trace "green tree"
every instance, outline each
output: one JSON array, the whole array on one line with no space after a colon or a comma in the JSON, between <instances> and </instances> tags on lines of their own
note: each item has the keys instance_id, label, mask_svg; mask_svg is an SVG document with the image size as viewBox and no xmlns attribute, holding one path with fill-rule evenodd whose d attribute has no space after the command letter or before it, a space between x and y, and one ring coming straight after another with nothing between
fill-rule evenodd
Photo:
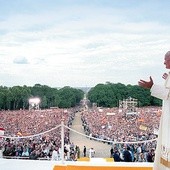
<instances>
[{"instance_id":1,"label":"green tree","mask_svg":"<svg viewBox=\"0 0 170 170\"><path fill-rule=\"evenodd\" d=\"M126 98L131 97L137 99L138 99L139 105L140 106L145 106L154 105L161 106L161 100L157 99L158 98L151 97L150 90L146 89L145 89L136 85L133 86L131 85L124 86L126 85L119 83L115 84L108 82L105 84L97 84L95 87L91 88L87 95L89 100L93 103L97 103L97 106L108 107L112 107L119 106L119 100L128 99Z\"/></svg>"},{"instance_id":2,"label":"green tree","mask_svg":"<svg viewBox=\"0 0 170 170\"><path fill-rule=\"evenodd\" d=\"M43 96L42 100L41 101L40 107L45 108L47 108L48 104L47 106L47 100L46 96Z\"/></svg>"},{"instance_id":3,"label":"green tree","mask_svg":"<svg viewBox=\"0 0 170 170\"><path fill-rule=\"evenodd\" d=\"M83 93L84 95L83 91L77 90L79 89L72 88L68 86L64 87L59 90L59 94L60 100L59 107L63 108L67 108L76 106L76 104L80 102L80 101L83 97Z\"/></svg>"}]
</instances>

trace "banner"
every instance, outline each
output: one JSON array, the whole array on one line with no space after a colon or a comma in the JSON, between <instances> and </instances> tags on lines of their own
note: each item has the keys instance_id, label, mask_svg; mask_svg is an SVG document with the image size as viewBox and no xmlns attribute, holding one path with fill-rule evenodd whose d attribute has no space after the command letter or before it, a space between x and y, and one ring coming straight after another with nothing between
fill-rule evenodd
<instances>
[{"instance_id":1,"label":"banner","mask_svg":"<svg viewBox=\"0 0 170 170\"><path fill-rule=\"evenodd\" d=\"M117 114L113 112L107 112L106 115L109 116L110 115L111 116Z\"/></svg>"},{"instance_id":2,"label":"banner","mask_svg":"<svg viewBox=\"0 0 170 170\"><path fill-rule=\"evenodd\" d=\"M146 131L147 129L147 127L143 125L141 125L140 124L139 129L142 130Z\"/></svg>"}]
</instances>

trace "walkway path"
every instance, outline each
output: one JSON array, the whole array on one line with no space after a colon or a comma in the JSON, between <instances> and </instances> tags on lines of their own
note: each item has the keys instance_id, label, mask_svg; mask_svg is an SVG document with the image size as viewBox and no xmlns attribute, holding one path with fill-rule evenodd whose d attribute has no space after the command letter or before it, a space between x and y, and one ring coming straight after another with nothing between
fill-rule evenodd
<instances>
[{"instance_id":1,"label":"walkway path","mask_svg":"<svg viewBox=\"0 0 170 170\"><path fill-rule=\"evenodd\" d=\"M88 138L72 131L70 131L70 141L74 143L76 145L80 147L81 153L81 157L83 154L83 147L86 146L87 150L87 154L88 156L88 151L90 148L94 148L95 152L95 157L102 158L110 157L110 153L111 145L109 145L105 143L93 140L91 140ZM76 115L72 125L71 128L83 134L84 134L84 132L81 120L81 113L77 112L79 113L76 113Z\"/></svg>"}]
</instances>

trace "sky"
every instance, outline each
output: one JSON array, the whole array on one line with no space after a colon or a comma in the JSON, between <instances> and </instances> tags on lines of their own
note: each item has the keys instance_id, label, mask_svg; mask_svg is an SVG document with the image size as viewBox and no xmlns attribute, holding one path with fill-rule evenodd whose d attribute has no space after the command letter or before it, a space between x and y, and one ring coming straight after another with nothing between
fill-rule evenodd
<instances>
[{"instance_id":1,"label":"sky","mask_svg":"<svg viewBox=\"0 0 170 170\"><path fill-rule=\"evenodd\" d=\"M163 82L162 77L163 73L168 71L164 65L164 56L166 52L170 50L170 14L169 10L170 0L47 0L0 0L0 85L10 87L20 85L32 86L35 84L47 85L51 87L62 87L66 86L77 87L93 87L98 84L108 82L136 85L140 79L149 80L149 76L152 76L154 83L158 84Z\"/></svg>"}]
</instances>

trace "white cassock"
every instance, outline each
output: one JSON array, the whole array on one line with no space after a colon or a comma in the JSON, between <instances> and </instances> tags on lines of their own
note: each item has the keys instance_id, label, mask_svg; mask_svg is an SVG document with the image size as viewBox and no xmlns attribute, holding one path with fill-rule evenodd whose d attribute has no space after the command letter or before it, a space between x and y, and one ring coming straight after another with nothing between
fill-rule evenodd
<instances>
[{"instance_id":1,"label":"white cassock","mask_svg":"<svg viewBox=\"0 0 170 170\"><path fill-rule=\"evenodd\" d=\"M90 148L89 151L89 158L93 158L95 154L95 150L92 148Z\"/></svg>"},{"instance_id":2,"label":"white cassock","mask_svg":"<svg viewBox=\"0 0 170 170\"><path fill-rule=\"evenodd\" d=\"M159 129L158 138L157 144L155 157L154 166L153 170L170 170L170 75L169 75L165 82L165 86L153 85L151 89L151 95L158 98L163 100L162 109L162 113L160 121Z\"/></svg>"}]
</instances>

